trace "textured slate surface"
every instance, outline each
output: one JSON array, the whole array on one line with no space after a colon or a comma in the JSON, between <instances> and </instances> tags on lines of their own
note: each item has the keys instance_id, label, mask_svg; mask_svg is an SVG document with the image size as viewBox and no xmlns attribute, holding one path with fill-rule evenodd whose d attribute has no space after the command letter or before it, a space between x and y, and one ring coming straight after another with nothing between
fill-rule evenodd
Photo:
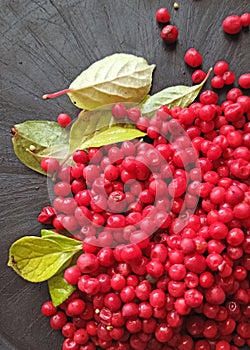
<instances>
[{"instance_id":1,"label":"textured slate surface","mask_svg":"<svg viewBox=\"0 0 250 350\"><path fill-rule=\"evenodd\" d=\"M250 34L248 29L233 37L225 35L220 27L224 17L234 13L239 14L250 11L250 0L200 0L178 1L180 6L179 11L174 11L173 6L174 1L140 0L1 0L0 15L0 69L1 73L0 126L0 190L1 196L0 225L1 229L0 290L0 350L43 350L60 349L62 339L59 333L51 332L48 322L45 318L40 316L40 306L48 297L46 284L37 285L26 283L7 267L8 248L15 239L24 235L39 234L40 226L35 219L41 208L49 203L45 178L24 167L16 158L13 152L9 130L14 124L30 119L44 119L55 120L58 113L64 111L75 117L78 110L71 104L66 96L56 100L44 102L41 97L45 92L52 92L67 87L80 71L98 59L115 52L127 52L145 57L149 62L157 64L152 91L155 92L167 86L178 84L191 84L191 70L187 68L183 61L183 56L186 49L193 46L200 50L204 58L203 68L206 70L219 59L225 59L229 61L231 69L239 75L250 70L249 61ZM179 27L179 40L176 46L167 47L160 38L160 27L155 23L154 14L157 8L167 4L172 16L171 22Z\"/></svg>"}]
</instances>

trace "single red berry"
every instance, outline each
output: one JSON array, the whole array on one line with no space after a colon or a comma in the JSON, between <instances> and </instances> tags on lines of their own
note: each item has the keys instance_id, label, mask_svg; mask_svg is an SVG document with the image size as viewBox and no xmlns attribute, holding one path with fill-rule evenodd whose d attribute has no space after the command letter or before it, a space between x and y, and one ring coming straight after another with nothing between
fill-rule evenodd
<instances>
[{"instance_id":1,"label":"single red berry","mask_svg":"<svg viewBox=\"0 0 250 350\"><path fill-rule=\"evenodd\" d=\"M59 162L54 158L45 158L41 161L40 165L42 169L43 170L48 173L51 174L58 170L59 168Z\"/></svg>"},{"instance_id":2,"label":"single red berry","mask_svg":"<svg viewBox=\"0 0 250 350\"><path fill-rule=\"evenodd\" d=\"M170 21L170 15L168 10L166 9L168 8L159 8L156 12L155 18L156 16L156 21L160 23L166 23Z\"/></svg>"},{"instance_id":3,"label":"single red berry","mask_svg":"<svg viewBox=\"0 0 250 350\"><path fill-rule=\"evenodd\" d=\"M149 300L151 306L153 307L160 308L164 307L166 300L165 292L163 290L159 289L155 289L150 293Z\"/></svg>"},{"instance_id":4,"label":"single red berry","mask_svg":"<svg viewBox=\"0 0 250 350\"><path fill-rule=\"evenodd\" d=\"M67 127L71 122L72 121L70 116L69 115L64 113L60 113L57 118L58 124L63 127Z\"/></svg>"},{"instance_id":5,"label":"single red berry","mask_svg":"<svg viewBox=\"0 0 250 350\"><path fill-rule=\"evenodd\" d=\"M201 305L203 300L203 296L201 292L200 292L196 289L188 289L184 294L184 298L186 305L187 305L192 308L196 308L200 306Z\"/></svg>"},{"instance_id":6,"label":"single red berry","mask_svg":"<svg viewBox=\"0 0 250 350\"><path fill-rule=\"evenodd\" d=\"M122 308L122 316L125 317L134 317L138 316L139 312L139 308L137 304L135 303L129 302L131 303L126 303Z\"/></svg>"},{"instance_id":7,"label":"single red berry","mask_svg":"<svg viewBox=\"0 0 250 350\"><path fill-rule=\"evenodd\" d=\"M58 330L62 329L62 327L66 324L67 320L67 318L64 312L60 311L57 311L52 317L51 315L50 321L50 325L54 330Z\"/></svg>"},{"instance_id":8,"label":"single red berry","mask_svg":"<svg viewBox=\"0 0 250 350\"><path fill-rule=\"evenodd\" d=\"M74 334L75 330L76 332L76 327L73 322L69 322L65 324L62 328L62 334L67 338L73 338Z\"/></svg>"},{"instance_id":9,"label":"single red berry","mask_svg":"<svg viewBox=\"0 0 250 350\"><path fill-rule=\"evenodd\" d=\"M161 343L165 343L169 341L171 339L173 335L173 331L171 327L166 323L160 323L157 327L155 331L155 336L157 340Z\"/></svg>"},{"instance_id":10,"label":"single red berry","mask_svg":"<svg viewBox=\"0 0 250 350\"><path fill-rule=\"evenodd\" d=\"M245 13L240 16L242 26L245 27L246 27L250 26L250 13Z\"/></svg>"},{"instance_id":11,"label":"single red berry","mask_svg":"<svg viewBox=\"0 0 250 350\"><path fill-rule=\"evenodd\" d=\"M216 75L223 76L224 73L228 71L229 71L229 66L227 62L225 61L217 61L214 67L214 74Z\"/></svg>"},{"instance_id":12,"label":"single red berry","mask_svg":"<svg viewBox=\"0 0 250 350\"><path fill-rule=\"evenodd\" d=\"M56 314L57 310L57 308L53 305L52 301L46 301L48 302L44 302L41 308L41 311L44 316L52 316Z\"/></svg>"},{"instance_id":13,"label":"single red berry","mask_svg":"<svg viewBox=\"0 0 250 350\"><path fill-rule=\"evenodd\" d=\"M85 309L85 303L82 299L76 298L78 299L74 299L68 303L70 304L67 305L67 311L70 316L76 316L81 314Z\"/></svg>"},{"instance_id":14,"label":"single red berry","mask_svg":"<svg viewBox=\"0 0 250 350\"><path fill-rule=\"evenodd\" d=\"M126 117L127 115L127 111L125 106L121 103L117 103L113 105L112 110L112 115L117 119L122 119Z\"/></svg>"},{"instance_id":15,"label":"single red berry","mask_svg":"<svg viewBox=\"0 0 250 350\"><path fill-rule=\"evenodd\" d=\"M38 217L38 221L44 224L51 224L56 216L56 212L54 208L49 206L45 206L42 211L39 215Z\"/></svg>"},{"instance_id":16,"label":"single red berry","mask_svg":"<svg viewBox=\"0 0 250 350\"><path fill-rule=\"evenodd\" d=\"M242 27L241 19L239 16L235 15L232 15L225 18L222 23L222 27L224 31L228 34L236 34L240 32Z\"/></svg>"},{"instance_id":17,"label":"single red berry","mask_svg":"<svg viewBox=\"0 0 250 350\"><path fill-rule=\"evenodd\" d=\"M211 86L215 89L219 89L224 87L225 82L222 76L216 75L218 76L214 76L211 80Z\"/></svg>"},{"instance_id":18,"label":"single red berry","mask_svg":"<svg viewBox=\"0 0 250 350\"><path fill-rule=\"evenodd\" d=\"M222 75L225 85L230 85L234 83L236 78L234 73L232 71L228 71L224 73L223 76Z\"/></svg>"},{"instance_id":19,"label":"single red berry","mask_svg":"<svg viewBox=\"0 0 250 350\"><path fill-rule=\"evenodd\" d=\"M76 344L83 345L81 344L86 344L88 342L89 338L89 336L87 332L84 328L79 328L81 329L76 330L74 334L73 339L76 343Z\"/></svg>"},{"instance_id":20,"label":"single red berry","mask_svg":"<svg viewBox=\"0 0 250 350\"><path fill-rule=\"evenodd\" d=\"M63 342L62 346L62 350L79 350L79 345L71 338L66 338Z\"/></svg>"},{"instance_id":21,"label":"single red berry","mask_svg":"<svg viewBox=\"0 0 250 350\"><path fill-rule=\"evenodd\" d=\"M203 70L199 69L197 70L195 70L192 75L192 79L193 83L198 84L202 82L205 78L206 77L206 73Z\"/></svg>"},{"instance_id":22,"label":"single red berry","mask_svg":"<svg viewBox=\"0 0 250 350\"><path fill-rule=\"evenodd\" d=\"M164 26L161 32L161 37L166 43L171 44L176 42L178 37L178 28L176 26L170 25Z\"/></svg>"},{"instance_id":23,"label":"single red berry","mask_svg":"<svg viewBox=\"0 0 250 350\"><path fill-rule=\"evenodd\" d=\"M97 257L93 254L87 253L83 253L85 254L81 254L77 260L77 265L79 269L82 273L91 273L97 270L99 266L99 263Z\"/></svg>"},{"instance_id":24,"label":"single red berry","mask_svg":"<svg viewBox=\"0 0 250 350\"><path fill-rule=\"evenodd\" d=\"M88 153L86 151L82 150L76 150L73 155L73 159L75 163L87 164L89 160Z\"/></svg>"},{"instance_id":25,"label":"single red berry","mask_svg":"<svg viewBox=\"0 0 250 350\"><path fill-rule=\"evenodd\" d=\"M72 267L67 268L64 273L64 279L65 279L67 283L74 285L77 284L79 279L81 275L81 272L79 268L77 267L72 266Z\"/></svg>"},{"instance_id":26,"label":"single red berry","mask_svg":"<svg viewBox=\"0 0 250 350\"><path fill-rule=\"evenodd\" d=\"M207 302L211 304L218 305L222 304L225 300L226 299L226 295L223 289L219 285L215 285L205 291L205 297Z\"/></svg>"},{"instance_id":27,"label":"single red berry","mask_svg":"<svg viewBox=\"0 0 250 350\"><path fill-rule=\"evenodd\" d=\"M194 68L200 66L202 63L202 57L200 53L194 48L191 48L187 50L184 56L184 59L185 63Z\"/></svg>"},{"instance_id":28,"label":"single red berry","mask_svg":"<svg viewBox=\"0 0 250 350\"><path fill-rule=\"evenodd\" d=\"M238 82L239 86L242 88L246 89L250 89L250 73L246 73L244 74L243 74L239 77Z\"/></svg>"}]
</instances>

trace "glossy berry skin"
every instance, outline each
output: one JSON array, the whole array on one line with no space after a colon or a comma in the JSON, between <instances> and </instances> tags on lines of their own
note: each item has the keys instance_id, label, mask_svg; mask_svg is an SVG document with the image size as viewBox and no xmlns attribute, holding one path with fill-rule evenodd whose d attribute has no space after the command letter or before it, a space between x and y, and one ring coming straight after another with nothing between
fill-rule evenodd
<instances>
[{"instance_id":1,"label":"glossy berry skin","mask_svg":"<svg viewBox=\"0 0 250 350\"><path fill-rule=\"evenodd\" d=\"M70 116L68 114L62 113L58 115L57 120L59 125L63 127L67 127L71 122L72 121Z\"/></svg>"},{"instance_id":2,"label":"glossy berry skin","mask_svg":"<svg viewBox=\"0 0 250 350\"><path fill-rule=\"evenodd\" d=\"M194 48L191 48L187 50L184 56L184 59L185 63L194 68L195 68L201 65L202 63L202 57L200 53Z\"/></svg>"},{"instance_id":3,"label":"glossy berry skin","mask_svg":"<svg viewBox=\"0 0 250 350\"><path fill-rule=\"evenodd\" d=\"M245 73L241 75L238 80L238 83L240 87L246 89L250 89L250 73Z\"/></svg>"},{"instance_id":4,"label":"glossy berry skin","mask_svg":"<svg viewBox=\"0 0 250 350\"><path fill-rule=\"evenodd\" d=\"M55 315L57 311L57 310L56 306L55 308L52 302L50 301L46 301L48 302L44 302L41 308L41 313L45 316L50 316L48 317Z\"/></svg>"},{"instance_id":5,"label":"glossy berry skin","mask_svg":"<svg viewBox=\"0 0 250 350\"><path fill-rule=\"evenodd\" d=\"M51 315L50 321L50 325L54 330L58 330L62 329L62 327L66 324L67 320L67 318L64 312L60 311L59 311L52 316Z\"/></svg>"},{"instance_id":6,"label":"glossy berry skin","mask_svg":"<svg viewBox=\"0 0 250 350\"><path fill-rule=\"evenodd\" d=\"M70 338L66 338L63 343L62 346L62 350L79 350L79 346L74 340Z\"/></svg>"},{"instance_id":7,"label":"glossy berry skin","mask_svg":"<svg viewBox=\"0 0 250 350\"><path fill-rule=\"evenodd\" d=\"M246 27L250 26L250 13L245 13L240 16L242 26L245 27Z\"/></svg>"},{"instance_id":8,"label":"glossy berry skin","mask_svg":"<svg viewBox=\"0 0 250 350\"><path fill-rule=\"evenodd\" d=\"M202 70L200 69L196 70L195 70L192 75L192 81L193 83L198 84L202 82L205 78L206 77L206 73Z\"/></svg>"},{"instance_id":9,"label":"glossy berry skin","mask_svg":"<svg viewBox=\"0 0 250 350\"><path fill-rule=\"evenodd\" d=\"M218 89L223 88L225 83L223 78L220 76L216 76L212 78L211 81L211 85L214 89Z\"/></svg>"},{"instance_id":10,"label":"glossy berry skin","mask_svg":"<svg viewBox=\"0 0 250 350\"><path fill-rule=\"evenodd\" d=\"M176 42L178 38L178 28L176 26L170 25L164 26L161 32L161 38L168 44L172 44Z\"/></svg>"},{"instance_id":11,"label":"glossy berry skin","mask_svg":"<svg viewBox=\"0 0 250 350\"><path fill-rule=\"evenodd\" d=\"M79 279L81 275L81 272L78 267L72 267L74 266L67 268L64 273L64 278L68 284L76 285L77 284Z\"/></svg>"},{"instance_id":12,"label":"glossy berry skin","mask_svg":"<svg viewBox=\"0 0 250 350\"><path fill-rule=\"evenodd\" d=\"M160 8L156 11L155 18L156 16L156 21L160 23L166 23L170 21L170 15L168 10L166 9L168 8Z\"/></svg>"},{"instance_id":13,"label":"glossy berry skin","mask_svg":"<svg viewBox=\"0 0 250 350\"><path fill-rule=\"evenodd\" d=\"M41 162L40 164L42 169L46 172L50 174L51 174L58 170L59 169L59 165L58 161L54 158L44 158Z\"/></svg>"},{"instance_id":14,"label":"glossy berry skin","mask_svg":"<svg viewBox=\"0 0 250 350\"><path fill-rule=\"evenodd\" d=\"M225 61L217 61L214 67L214 74L216 75L223 76L224 73L228 71L229 71L229 66L227 62Z\"/></svg>"},{"instance_id":15,"label":"glossy berry skin","mask_svg":"<svg viewBox=\"0 0 250 350\"><path fill-rule=\"evenodd\" d=\"M160 324L159 324L155 331L155 336L157 340L161 343L165 343L169 341L172 337L173 335L173 331L171 327L166 323L162 323Z\"/></svg>"},{"instance_id":16,"label":"glossy berry skin","mask_svg":"<svg viewBox=\"0 0 250 350\"><path fill-rule=\"evenodd\" d=\"M240 17L236 15L232 15L227 17L223 20L222 26L223 30L228 34L236 34L240 32L242 27L242 25Z\"/></svg>"}]
</instances>

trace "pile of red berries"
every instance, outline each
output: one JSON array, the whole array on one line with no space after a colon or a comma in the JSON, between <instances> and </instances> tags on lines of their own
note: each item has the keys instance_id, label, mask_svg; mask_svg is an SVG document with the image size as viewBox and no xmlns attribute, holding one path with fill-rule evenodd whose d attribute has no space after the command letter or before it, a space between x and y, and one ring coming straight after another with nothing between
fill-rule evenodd
<instances>
[{"instance_id":1,"label":"pile of red berries","mask_svg":"<svg viewBox=\"0 0 250 350\"><path fill-rule=\"evenodd\" d=\"M83 251L75 265L66 269L64 277L67 282L77 287L75 292L56 309L50 301L43 304L42 313L50 318L51 327L62 332L64 338L62 350L94 350L98 348L113 350L235 350L244 345L250 346L250 174L250 98L236 87L228 92L226 100L219 106L217 93L209 90L202 92L198 102L193 103L187 108L161 106L151 120L142 115L138 108L127 109L121 104L115 104L112 110L113 115L122 122L134 122L137 128L148 134L143 140L126 141L118 144L76 151L73 156L74 164L60 166L56 159L44 159L41 164L44 170L53 174L55 199L52 207L45 207L39 218L41 222L52 225L58 233L71 233L74 238L83 241Z\"/></svg>"}]
</instances>

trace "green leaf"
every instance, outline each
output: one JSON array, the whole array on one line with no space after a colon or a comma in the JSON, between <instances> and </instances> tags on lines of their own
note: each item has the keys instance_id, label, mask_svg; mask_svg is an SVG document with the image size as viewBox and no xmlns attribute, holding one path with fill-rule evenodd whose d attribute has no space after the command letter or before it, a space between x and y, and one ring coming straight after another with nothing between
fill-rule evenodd
<instances>
[{"instance_id":1,"label":"green leaf","mask_svg":"<svg viewBox=\"0 0 250 350\"><path fill-rule=\"evenodd\" d=\"M61 234L54 233L53 231L44 229L42 230L41 231L41 237L46 239L47 240L49 239L57 243L64 249L70 249L75 247L81 249L82 245L82 242L79 241L68 237Z\"/></svg>"},{"instance_id":2,"label":"green leaf","mask_svg":"<svg viewBox=\"0 0 250 350\"><path fill-rule=\"evenodd\" d=\"M156 65L149 65L144 58L135 56L130 54L116 53L96 62L83 72L73 81L68 89L52 94L48 94L43 96L44 99L56 97L62 94L67 93L72 102L78 107L87 110L93 109L99 106L119 102L138 102L142 101L149 91L152 83L152 73Z\"/></svg>"},{"instance_id":3,"label":"green leaf","mask_svg":"<svg viewBox=\"0 0 250 350\"><path fill-rule=\"evenodd\" d=\"M31 282L41 282L49 279L57 273L64 264L71 260L73 256L81 250L81 243L77 246L74 245L70 246L71 239L66 238L69 245L66 247L61 243L57 242L52 235L48 237L35 237L31 236L23 237L13 243L10 248L8 266L12 267L21 277Z\"/></svg>"},{"instance_id":4,"label":"green leaf","mask_svg":"<svg viewBox=\"0 0 250 350\"><path fill-rule=\"evenodd\" d=\"M141 106L141 110L143 114L151 115L153 113L162 105L166 105L169 108L176 106L180 106L184 108L187 107L195 100L206 81L212 69L210 69L206 77L200 84L192 86L187 86L179 85L171 87L166 88L155 94L149 97Z\"/></svg>"},{"instance_id":5,"label":"green leaf","mask_svg":"<svg viewBox=\"0 0 250 350\"><path fill-rule=\"evenodd\" d=\"M131 140L135 138L140 138L145 136L146 134L137 129L134 125L129 123L125 124L120 123L112 117L111 110L111 106L106 106L101 109L97 109L92 111L88 111L82 114L76 121L72 126L70 133L70 153L71 153L78 149L85 149L91 147L100 147L104 145L112 144L118 142L122 142L126 140Z\"/></svg>"},{"instance_id":6,"label":"green leaf","mask_svg":"<svg viewBox=\"0 0 250 350\"><path fill-rule=\"evenodd\" d=\"M15 125L15 129L17 130L18 135L24 137L45 148L50 147L55 144L59 137L65 129L60 126L57 122L50 121L36 120L30 120L23 123Z\"/></svg>"},{"instance_id":7,"label":"green leaf","mask_svg":"<svg viewBox=\"0 0 250 350\"><path fill-rule=\"evenodd\" d=\"M28 167L42 174L46 173L40 168L40 162L43 157L53 156L53 153L56 157L56 149L60 149L61 154L62 152L62 146L58 146L58 144L66 143L68 136L67 130L62 128L59 124L55 122L37 120L32 120L19 124L15 125L12 131L14 135L12 139L13 144L15 153L19 160L23 163ZM55 146L55 150L53 150Z\"/></svg>"},{"instance_id":8,"label":"green leaf","mask_svg":"<svg viewBox=\"0 0 250 350\"><path fill-rule=\"evenodd\" d=\"M64 272L60 272L48 280L48 284L49 290L53 305L57 307L58 306L62 303L73 293L76 288L76 287L67 283L64 278Z\"/></svg>"},{"instance_id":9,"label":"green leaf","mask_svg":"<svg viewBox=\"0 0 250 350\"><path fill-rule=\"evenodd\" d=\"M59 144L44 149L40 152L38 153L37 151L36 153L31 151L30 152L32 156L41 162L42 159L50 157L56 158L59 162L61 162L67 157L69 150L69 144Z\"/></svg>"}]
</instances>

